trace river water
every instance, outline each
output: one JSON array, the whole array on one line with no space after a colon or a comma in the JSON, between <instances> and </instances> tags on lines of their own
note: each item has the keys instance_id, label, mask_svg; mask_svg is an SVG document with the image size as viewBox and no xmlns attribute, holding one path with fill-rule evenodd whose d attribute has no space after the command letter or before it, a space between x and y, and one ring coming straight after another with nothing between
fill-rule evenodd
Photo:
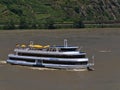
<instances>
[{"instance_id":1,"label":"river water","mask_svg":"<svg viewBox=\"0 0 120 90\"><path fill-rule=\"evenodd\" d=\"M120 73L120 69L119 71L120 65L120 28L116 29L112 28L114 29L94 29L68 30L40 30L34 31L36 30L24 31L18 31L20 30L14 31L0 31L0 90L120 90L120 77L119 79ZM30 41L35 41L33 42L37 44L39 43L43 45L63 45L63 39L67 39L69 45L73 45L80 46L82 51L83 51L87 52L87 56L89 57L90 61L93 54L95 57L95 67L94 65L95 70L93 71L69 70L60 70L43 68L14 65L10 65L5 63L7 56L9 53L13 53L13 50L15 46L15 44L29 44Z\"/></svg>"}]
</instances>

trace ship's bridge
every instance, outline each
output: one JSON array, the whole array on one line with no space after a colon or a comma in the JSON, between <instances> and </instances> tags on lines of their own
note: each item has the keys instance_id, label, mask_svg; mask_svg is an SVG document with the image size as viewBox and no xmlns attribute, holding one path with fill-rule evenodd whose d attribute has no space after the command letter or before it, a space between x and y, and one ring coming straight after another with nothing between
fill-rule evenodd
<instances>
[{"instance_id":1,"label":"ship's bridge","mask_svg":"<svg viewBox=\"0 0 120 90\"><path fill-rule=\"evenodd\" d=\"M63 52L67 52L78 51L78 47L74 47L68 46L67 47L61 46L56 46L55 48L59 50L57 51Z\"/></svg>"}]
</instances>

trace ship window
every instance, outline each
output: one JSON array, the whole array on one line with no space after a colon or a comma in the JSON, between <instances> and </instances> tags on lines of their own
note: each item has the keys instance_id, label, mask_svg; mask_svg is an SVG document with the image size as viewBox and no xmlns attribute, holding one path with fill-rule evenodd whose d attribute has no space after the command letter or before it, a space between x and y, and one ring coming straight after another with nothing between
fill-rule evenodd
<instances>
[{"instance_id":1,"label":"ship window","mask_svg":"<svg viewBox=\"0 0 120 90\"><path fill-rule=\"evenodd\" d=\"M25 53L18 53L18 55L25 56L29 56L42 57L49 57L62 58L85 58L87 56L85 54L81 55L53 55L45 54L47 55L43 54L37 54Z\"/></svg>"},{"instance_id":2,"label":"ship window","mask_svg":"<svg viewBox=\"0 0 120 90\"><path fill-rule=\"evenodd\" d=\"M34 61L36 60L32 59L20 58L16 58L10 57L9 59L17 61L21 61L32 62L36 62Z\"/></svg>"},{"instance_id":3,"label":"ship window","mask_svg":"<svg viewBox=\"0 0 120 90\"><path fill-rule=\"evenodd\" d=\"M54 61L44 60L43 63L52 64L57 64L70 65L86 65L87 63L87 61L81 62L74 62L62 61Z\"/></svg>"},{"instance_id":4,"label":"ship window","mask_svg":"<svg viewBox=\"0 0 120 90\"><path fill-rule=\"evenodd\" d=\"M61 48L60 51L63 52L72 51L76 51L78 49L74 48Z\"/></svg>"}]
</instances>

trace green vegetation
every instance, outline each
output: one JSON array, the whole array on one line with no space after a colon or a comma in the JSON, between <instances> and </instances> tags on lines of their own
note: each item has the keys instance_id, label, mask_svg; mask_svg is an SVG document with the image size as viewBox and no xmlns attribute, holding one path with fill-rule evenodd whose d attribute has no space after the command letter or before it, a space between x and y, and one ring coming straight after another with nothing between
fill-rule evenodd
<instances>
[{"instance_id":1,"label":"green vegetation","mask_svg":"<svg viewBox=\"0 0 120 90\"><path fill-rule=\"evenodd\" d=\"M120 10L119 5L120 7L120 2L117 0L75 0L0 0L0 29L19 29L17 28L24 29L38 29L45 28L49 29L62 28L81 28L88 27L85 25L89 24L89 25L93 23L94 21L94 24L98 24L102 25L102 24L110 21L115 21L115 23L119 21L120 21Z\"/></svg>"}]
</instances>

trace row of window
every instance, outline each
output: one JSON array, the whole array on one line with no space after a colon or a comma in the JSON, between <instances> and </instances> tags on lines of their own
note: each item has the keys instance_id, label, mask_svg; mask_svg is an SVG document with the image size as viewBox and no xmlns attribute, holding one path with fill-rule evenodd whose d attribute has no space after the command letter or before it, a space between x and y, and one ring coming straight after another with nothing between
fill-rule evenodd
<instances>
[{"instance_id":1,"label":"row of window","mask_svg":"<svg viewBox=\"0 0 120 90\"><path fill-rule=\"evenodd\" d=\"M45 54L47 55L43 54L37 54L25 53L18 53L18 55L25 56L30 56L43 57L50 57L63 58L85 58L85 55L53 55Z\"/></svg>"},{"instance_id":2,"label":"row of window","mask_svg":"<svg viewBox=\"0 0 120 90\"><path fill-rule=\"evenodd\" d=\"M74 62L62 61L45 61L47 60L43 61L43 63L52 64L58 64L71 65L86 65L87 63L87 61L81 62Z\"/></svg>"}]
</instances>

